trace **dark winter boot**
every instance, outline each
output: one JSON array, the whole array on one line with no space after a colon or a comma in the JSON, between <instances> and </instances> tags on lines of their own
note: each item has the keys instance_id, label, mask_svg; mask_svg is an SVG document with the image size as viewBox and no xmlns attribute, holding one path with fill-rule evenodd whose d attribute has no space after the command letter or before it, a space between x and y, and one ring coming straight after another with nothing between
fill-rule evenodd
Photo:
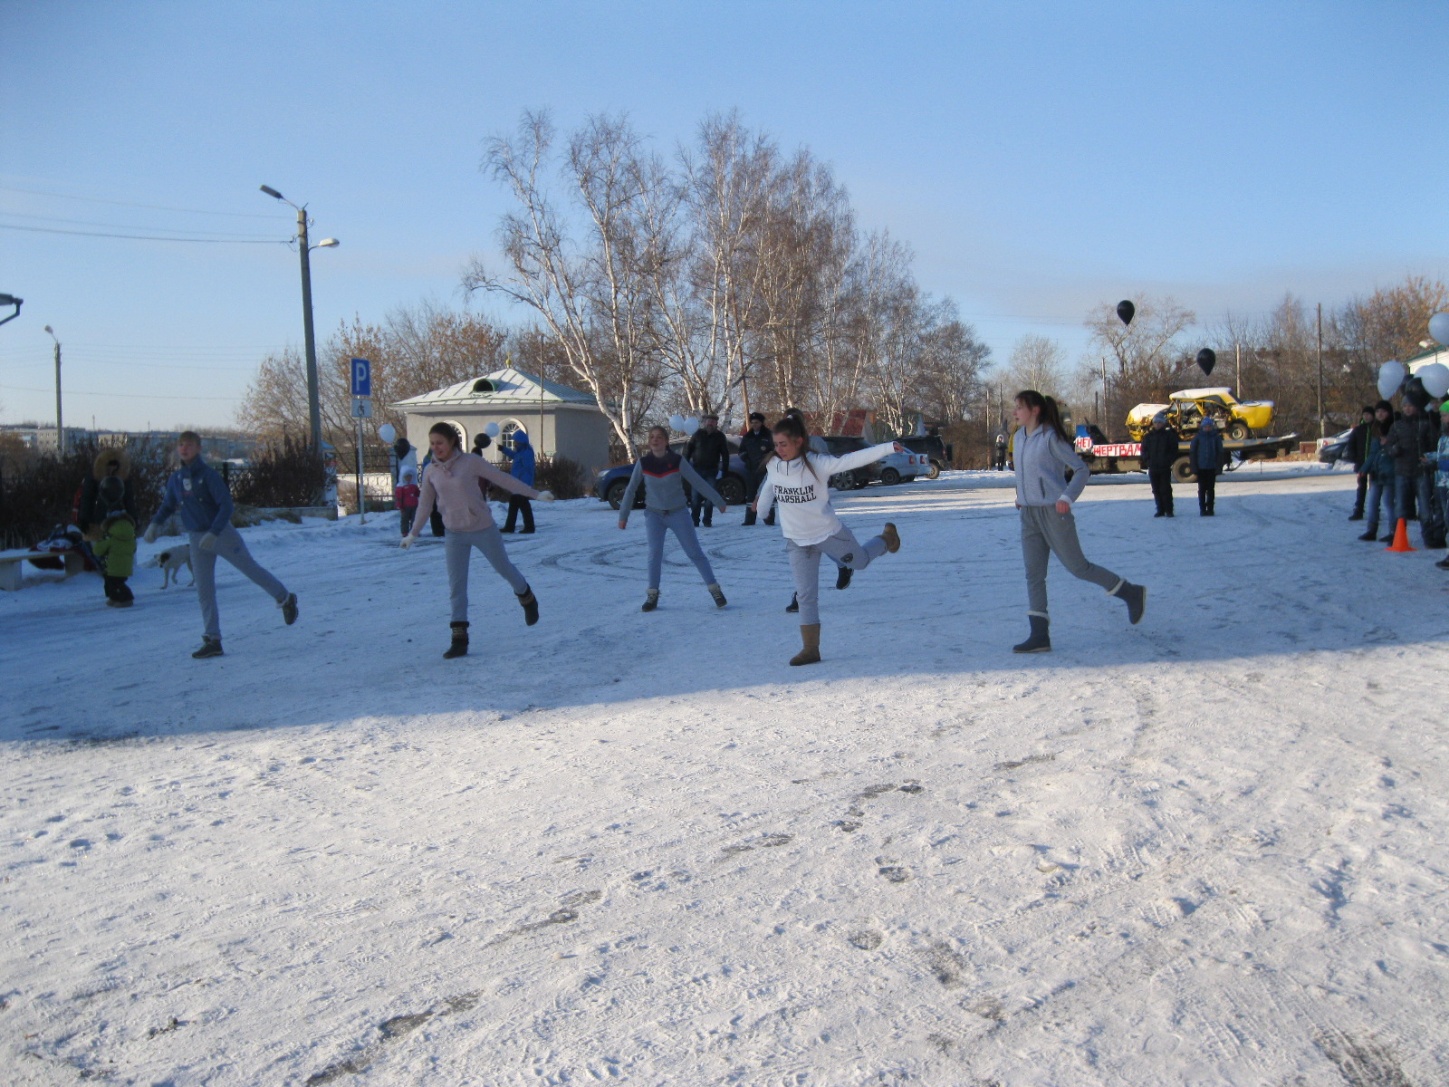
<instances>
[{"instance_id":1,"label":"dark winter boot","mask_svg":"<svg viewBox=\"0 0 1449 1087\"><path fill-rule=\"evenodd\" d=\"M1130 623L1134 625L1139 623L1144 613L1147 591L1145 586L1137 585L1127 582L1123 578L1110 594L1117 596L1126 603Z\"/></svg>"},{"instance_id":2,"label":"dark winter boot","mask_svg":"<svg viewBox=\"0 0 1449 1087\"><path fill-rule=\"evenodd\" d=\"M787 613L798 613L799 609L798 598L798 593L792 593L792 598L790 603L785 609Z\"/></svg>"},{"instance_id":3,"label":"dark winter boot","mask_svg":"<svg viewBox=\"0 0 1449 1087\"><path fill-rule=\"evenodd\" d=\"M895 553L900 550L901 542L896 527L893 523L887 522L885 525L881 535L885 543L886 547L888 553Z\"/></svg>"},{"instance_id":4,"label":"dark winter boot","mask_svg":"<svg viewBox=\"0 0 1449 1087\"><path fill-rule=\"evenodd\" d=\"M285 599L280 604L285 624L290 625L294 624L298 617L299 612L297 595L294 593L289 593Z\"/></svg>"},{"instance_id":5,"label":"dark winter boot","mask_svg":"<svg viewBox=\"0 0 1449 1087\"><path fill-rule=\"evenodd\" d=\"M659 597L659 589L649 589L646 596L646 600L640 609L644 612L651 612L657 609Z\"/></svg>"},{"instance_id":6,"label":"dark winter boot","mask_svg":"<svg viewBox=\"0 0 1449 1087\"><path fill-rule=\"evenodd\" d=\"M223 655L222 643L219 637L215 638L204 635L202 646L191 655L195 659L204 659Z\"/></svg>"},{"instance_id":7,"label":"dark winter boot","mask_svg":"<svg viewBox=\"0 0 1449 1087\"><path fill-rule=\"evenodd\" d=\"M819 650L820 644L820 624L801 625L802 650L790 659L789 664L793 666L798 666L820 662L821 658Z\"/></svg>"},{"instance_id":8,"label":"dark winter boot","mask_svg":"<svg viewBox=\"0 0 1449 1087\"><path fill-rule=\"evenodd\" d=\"M1029 613L1030 634L1027 640L1012 647L1014 653L1039 653L1051 651L1051 645L1049 637L1049 621L1047 616Z\"/></svg>"},{"instance_id":9,"label":"dark winter boot","mask_svg":"<svg viewBox=\"0 0 1449 1087\"><path fill-rule=\"evenodd\" d=\"M757 511L752 507L747 507L743 524L745 526L751 526L755 524L757 519Z\"/></svg>"},{"instance_id":10,"label":"dark winter boot","mask_svg":"<svg viewBox=\"0 0 1449 1087\"><path fill-rule=\"evenodd\" d=\"M450 622L451 636L451 645L443 655L444 659L451 659L467 655L469 642L468 630L469 622Z\"/></svg>"},{"instance_id":11,"label":"dark winter boot","mask_svg":"<svg viewBox=\"0 0 1449 1087\"><path fill-rule=\"evenodd\" d=\"M531 626L537 624L539 617L538 602L530 586L523 594L518 594L518 599L524 611L526 625Z\"/></svg>"},{"instance_id":12,"label":"dark winter boot","mask_svg":"<svg viewBox=\"0 0 1449 1087\"><path fill-rule=\"evenodd\" d=\"M717 608L723 608L728 604L719 583L711 583L706 587L714 601Z\"/></svg>"},{"instance_id":13,"label":"dark winter boot","mask_svg":"<svg viewBox=\"0 0 1449 1087\"><path fill-rule=\"evenodd\" d=\"M843 590L849 587L853 576L854 571L852 567L843 565L838 568L836 584L835 586L837 590Z\"/></svg>"}]
</instances>

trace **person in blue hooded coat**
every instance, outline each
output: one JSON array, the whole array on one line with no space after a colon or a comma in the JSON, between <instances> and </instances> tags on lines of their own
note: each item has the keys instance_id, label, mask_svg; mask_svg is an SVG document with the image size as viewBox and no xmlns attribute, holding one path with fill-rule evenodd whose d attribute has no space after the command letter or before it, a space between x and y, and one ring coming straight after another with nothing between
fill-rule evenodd
<instances>
[{"instance_id":1,"label":"person in blue hooded coat","mask_svg":"<svg viewBox=\"0 0 1449 1087\"><path fill-rule=\"evenodd\" d=\"M529 487L534 487L536 468L536 457L525 430L519 429L512 434L511 442L500 442L499 451L510 460L510 476ZM535 525L530 500L522 495L510 493L505 523L500 531L504 533L515 533L518 516L522 515L522 535L535 533Z\"/></svg>"}]
</instances>

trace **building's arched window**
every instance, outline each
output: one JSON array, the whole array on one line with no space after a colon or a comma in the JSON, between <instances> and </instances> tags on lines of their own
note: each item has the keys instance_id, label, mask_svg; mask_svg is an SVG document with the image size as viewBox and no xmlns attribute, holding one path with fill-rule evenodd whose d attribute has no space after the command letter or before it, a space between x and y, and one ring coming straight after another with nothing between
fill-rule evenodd
<instances>
[{"instance_id":1,"label":"building's arched window","mask_svg":"<svg viewBox=\"0 0 1449 1087\"><path fill-rule=\"evenodd\" d=\"M487 378L480 378L473 383L472 390L473 394L493 393L498 391L492 381Z\"/></svg>"},{"instance_id":2,"label":"building's arched window","mask_svg":"<svg viewBox=\"0 0 1449 1087\"><path fill-rule=\"evenodd\" d=\"M513 438L514 433L521 430L527 433L527 428L519 421L515 419L509 419L500 425L500 442L511 450L515 448Z\"/></svg>"}]
</instances>

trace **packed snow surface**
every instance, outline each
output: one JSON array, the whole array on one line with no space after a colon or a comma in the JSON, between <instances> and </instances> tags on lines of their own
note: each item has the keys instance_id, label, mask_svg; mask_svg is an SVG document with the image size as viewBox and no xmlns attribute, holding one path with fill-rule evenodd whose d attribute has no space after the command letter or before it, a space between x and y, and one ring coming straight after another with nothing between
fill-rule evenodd
<instances>
[{"instance_id":1,"label":"packed snow surface","mask_svg":"<svg viewBox=\"0 0 1449 1087\"><path fill-rule=\"evenodd\" d=\"M542 622L529 629L505 583L474 556L471 655L447 662L447 594L440 541L398 550L396 515L245 529L251 552L301 597L301 620L286 628L274 603L223 563L218 582L225 657L192 661L202 630L194 591L139 566L134 609L106 609L98 577L29 574L24 590L0 595L4 699L0 793L0 1079L7 1083L225 1084L1107 1084L1432 1085L1449 1076L1449 809L1444 694L1449 668L1449 581L1430 552L1398 554L1356 540L1348 472L1250 465L1220 481L1215 519L1198 518L1191 488L1177 487L1178 517L1154 520L1143 476L1094 479L1076 513L1088 557L1150 588L1145 621L1129 627L1122 603L1051 564L1052 653L1012 655L1028 628L1017 522L1007 476L970 472L838 497L842 518L863 538L894 520L904 543L837 592L822 574L823 663L789 668L799 641L779 530L741 525L737 507L701 535L730 603L718 611L671 537L659 611L643 615L645 530L591 499L538 507L539 532L506 543L541 600Z\"/></svg>"}]
</instances>

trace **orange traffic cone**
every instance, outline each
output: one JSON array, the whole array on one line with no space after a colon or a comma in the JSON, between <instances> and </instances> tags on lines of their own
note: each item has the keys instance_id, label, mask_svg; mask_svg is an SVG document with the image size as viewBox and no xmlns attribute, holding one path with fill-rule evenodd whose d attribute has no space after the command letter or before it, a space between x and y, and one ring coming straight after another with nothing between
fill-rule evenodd
<instances>
[{"instance_id":1,"label":"orange traffic cone","mask_svg":"<svg viewBox=\"0 0 1449 1087\"><path fill-rule=\"evenodd\" d=\"M1412 552L1417 550L1409 544L1406 518L1398 519L1393 542L1386 550L1394 552Z\"/></svg>"}]
</instances>

